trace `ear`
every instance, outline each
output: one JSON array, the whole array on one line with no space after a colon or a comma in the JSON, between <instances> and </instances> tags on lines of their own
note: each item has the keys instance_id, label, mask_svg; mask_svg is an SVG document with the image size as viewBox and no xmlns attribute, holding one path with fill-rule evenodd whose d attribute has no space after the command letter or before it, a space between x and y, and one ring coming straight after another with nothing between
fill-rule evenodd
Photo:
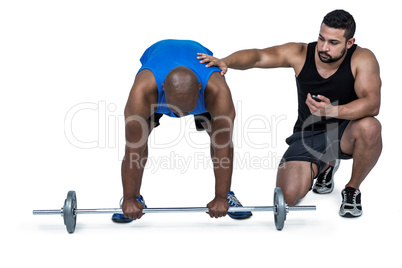
<instances>
[{"instance_id":1,"label":"ear","mask_svg":"<svg viewBox=\"0 0 402 268\"><path fill-rule=\"evenodd\" d=\"M346 43L347 47L347 49L349 49L353 46L355 42L355 38L351 38L347 41L347 45Z\"/></svg>"}]
</instances>

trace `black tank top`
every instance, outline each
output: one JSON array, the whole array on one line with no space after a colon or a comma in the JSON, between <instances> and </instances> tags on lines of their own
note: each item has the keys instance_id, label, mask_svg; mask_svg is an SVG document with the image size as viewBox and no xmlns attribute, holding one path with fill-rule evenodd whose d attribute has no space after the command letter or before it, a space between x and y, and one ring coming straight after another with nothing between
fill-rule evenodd
<instances>
[{"instance_id":1,"label":"black tank top","mask_svg":"<svg viewBox=\"0 0 402 268\"><path fill-rule=\"evenodd\" d=\"M315 54L317 42L308 44L307 54L305 63L300 73L296 79L298 94L298 118L294 127L294 133L308 130L309 132L314 124L314 130L325 130L327 124L335 123L339 124L346 120L336 118L316 117L312 119L311 114L308 107L305 103L308 93L315 95L322 95L330 99L331 103L334 105L343 105L355 100L358 98L354 89L354 84L355 80L351 68L351 58L357 46L353 45L347 52L347 54L337 71L333 75L326 79L321 77L317 70L315 62ZM315 123L313 124L305 122L307 120Z\"/></svg>"}]
</instances>

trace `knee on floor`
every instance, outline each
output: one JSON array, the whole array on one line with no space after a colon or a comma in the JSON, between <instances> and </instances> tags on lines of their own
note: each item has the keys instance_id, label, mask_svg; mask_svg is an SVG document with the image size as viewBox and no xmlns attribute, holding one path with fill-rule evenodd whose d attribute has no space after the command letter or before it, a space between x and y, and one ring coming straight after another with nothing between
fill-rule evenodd
<instances>
[{"instance_id":1,"label":"knee on floor","mask_svg":"<svg viewBox=\"0 0 402 268\"><path fill-rule=\"evenodd\" d=\"M292 188L294 189L288 188L284 188L286 189L282 189L287 205L291 206L295 206L303 197L301 195L299 190Z\"/></svg>"}]
</instances>

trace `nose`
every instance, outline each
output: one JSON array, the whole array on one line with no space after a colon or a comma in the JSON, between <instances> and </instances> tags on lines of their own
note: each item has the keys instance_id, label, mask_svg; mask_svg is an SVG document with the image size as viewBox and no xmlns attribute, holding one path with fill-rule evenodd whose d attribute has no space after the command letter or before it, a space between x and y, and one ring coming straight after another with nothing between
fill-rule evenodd
<instances>
[{"instance_id":1,"label":"nose","mask_svg":"<svg viewBox=\"0 0 402 268\"><path fill-rule=\"evenodd\" d=\"M322 49L320 50L327 52L329 51L329 46L328 42L323 42L322 45Z\"/></svg>"}]
</instances>

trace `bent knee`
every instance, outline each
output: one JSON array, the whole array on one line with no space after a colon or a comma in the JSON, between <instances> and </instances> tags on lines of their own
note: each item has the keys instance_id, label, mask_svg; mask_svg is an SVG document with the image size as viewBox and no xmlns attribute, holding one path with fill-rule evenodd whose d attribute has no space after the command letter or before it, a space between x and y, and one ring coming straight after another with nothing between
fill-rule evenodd
<instances>
[{"instance_id":1,"label":"bent knee","mask_svg":"<svg viewBox=\"0 0 402 268\"><path fill-rule=\"evenodd\" d=\"M284 196L286 204L290 206L295 206L304 196L303 194L303 197L299 190L292 188L287 187L283 189L282 189Z\"/></svg>"},{"instance_id":2,"label":"bent knee","mask_svg":"<svg viewBox=\"0 0 402 268\"><path fill-rule=\"evenodd\" d=\"M369 144L376 144L380 141L381 137L381 124L376 118L372 117L367 117L356 121L356 130L358 134L357 138L361 138L364 140Z\"/></svg>"}]
</instances>

